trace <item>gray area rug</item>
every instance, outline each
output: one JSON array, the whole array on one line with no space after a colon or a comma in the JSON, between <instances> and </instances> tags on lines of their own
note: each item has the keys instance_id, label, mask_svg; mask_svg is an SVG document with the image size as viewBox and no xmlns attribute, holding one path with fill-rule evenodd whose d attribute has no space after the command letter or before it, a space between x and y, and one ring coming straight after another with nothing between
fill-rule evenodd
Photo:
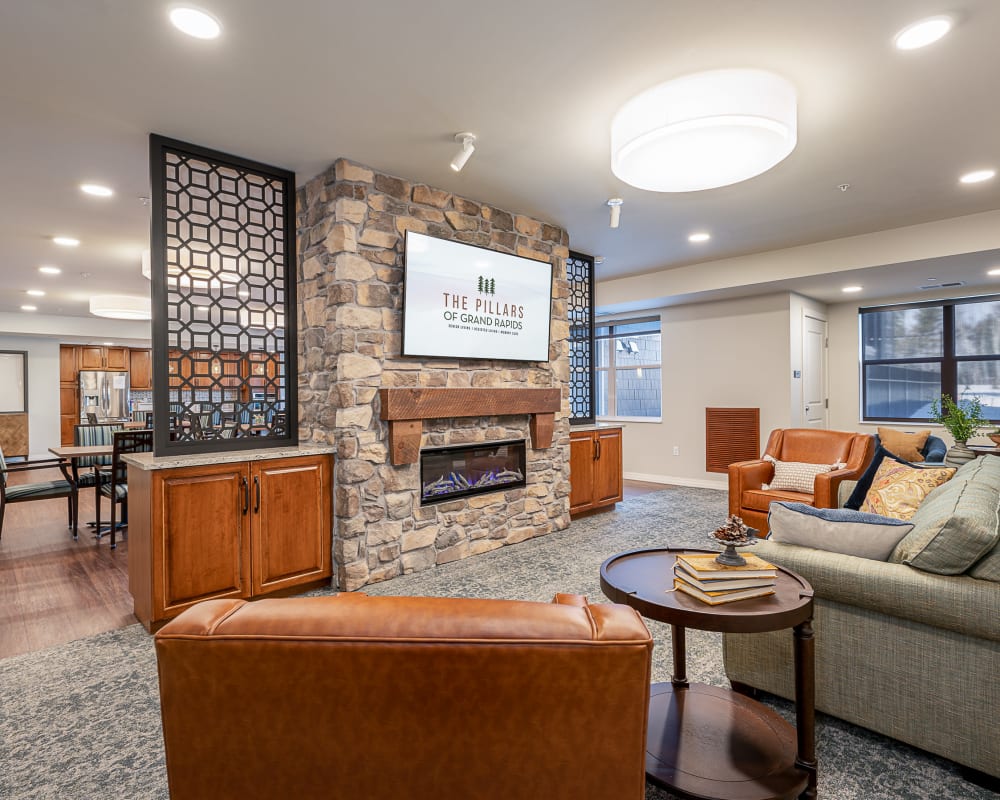
<instances>
[{"instance_id":1,"label":"gray area rug","mask_svg":"<svg viewBox=\"0 0 1000 800\"><path fill-rule=\"evenodd\" d=\"M53 648L0 661L0 798L15 800L58 798L65 800L168 800L159 716L156 667L152 639L139 624ZM577 520L567 530L417 574L405 576L366 588L369 594L463 596L548 601L557 592L581 593L600 601L599 566L608 555L634 548L661 546L705 547L705 535L727 515L724 491L671 488L630 499L613 511ZM966 782L952 763L825 715L819 715L816 734L820 769L819 796L824 800L920 799L975 800L998 797L995 793ZM688 674L692 680L728 687L722 665L720 635L691 630L687 636ZM655 639L654 680L670 679L670 626L648 622ZM791 703L771 698L768 703L789 719L794 718ZM646 800L672 800L673 795L649 786Z\"/></svg>"}]
</instances>

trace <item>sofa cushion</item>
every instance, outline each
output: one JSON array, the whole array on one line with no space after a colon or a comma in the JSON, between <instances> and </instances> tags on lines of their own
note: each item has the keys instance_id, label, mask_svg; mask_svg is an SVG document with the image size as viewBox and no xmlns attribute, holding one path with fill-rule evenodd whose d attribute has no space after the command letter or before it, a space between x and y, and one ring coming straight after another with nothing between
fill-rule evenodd
<instances>
[{"instance_id":1,"label":"sofa cushion","mask_svg":"<svg viewBox=\"0 0 1000 800\"><path fill-rule=\"evenodd\" d=\"M911 462L920 462L924 460L923 449L930 434L929 429L912 432L898 431L890 428L878 427L878 433L881 443L885 450L902 459Z\"/></svg>"},{"instance_id":2,"label":"sofa cushion","mask_svg":"<svg viewBox=\"0 0 1000 800\"><path fill-rule=\"evenodd\" d=\"M813 494L816 475L828 472L841 467L843 464L821 464L804 462L780 461L769 455L765 455L764 460L772 462L774 467L774 474L770 482L761 488L770 490L791 491Z\"/></svg>"},{"instance_id":3,"label":"sofa cushion","mask_svg":"<svg viewBox=\"0 0 1000 800\"><path fill-rule=\"evenodd\" d=\"M1000 459L980 458L963 465L951 480L933 491L924 501L913 516L914 530L899 543L889 560L929 572L945 575L956 575L967 571L996 546L1000 537L998 518L1000 502ZM993 566L985 563L979 574L991 574Z\"/></svg>"},{"instance_id":4,"label":"sofa cushion","mask_svg":"<svg viewBox=\"0 0 1000 800\"><path fill-rule=\"evenodd\" d=\"M771 503L777 501L795 502L809 504L813 502L813 494L800 492L765 490L745 490L742 497L742 507L766 513Z\"/></svg>"},{"instance_id":5,"label":"sofa cushion","mask_svg":"<svg viewBox=\"0 0 1000 800\"><path fill-rule=\"evenodd\" d=\"M843 507L854 510L859 510L870 488L875 475L885 458L889 458L899 463L911 466L909 462L899 458L880 446L876 448L871 461L857 482L854 489L845 503Z\"/></svg>"},{"instance_id":6,"label":"sofa cushion","mask_svg":"<svg viewBox=\"0 0 1000 800\"><path fill-rule=\"evenodd\" d=\"M886 561L900 540L913 529L913 523L847 509L818 509L801 503L773 502L770 507L768 521L771 540L882 561Z\"/></svg>"},{"instance_id":7,"label":"sofa cushion","mask_svg":"<svg viewBox=\"0 0 1000 800\"><path fill-rule=\"evenodd\" d=\"M906 520L912 517L926 496L934 489L951 478L956 470L952 468L918 468L904 464L887 456L877 470L859 511Z\"/></svg>"}]
</instances>

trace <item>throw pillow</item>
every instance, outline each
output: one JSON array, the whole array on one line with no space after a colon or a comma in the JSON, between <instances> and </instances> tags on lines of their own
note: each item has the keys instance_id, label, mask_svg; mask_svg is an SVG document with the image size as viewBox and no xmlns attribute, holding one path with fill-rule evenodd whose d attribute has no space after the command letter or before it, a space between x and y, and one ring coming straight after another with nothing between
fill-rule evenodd
<instances>
[{"instance_id":1,"label":"throw pillow","mask_svg":"<svg viewBox=\"0 0 1000 800\"><path fill-rule=\"evenodd\" d=\"M769 484L762 485L762 489L795 491L810 494L814 493L814 480L816 475L829 472L842 465L836 464L817 464L802 462L780 461L769 455L765 455L763 460L772 462L774 466L774 475Z\"/></svg>"},{"instance_id":2,"label":"throw pillow","mask_svg":"<svg viewBox=\"0 0 1000 800\"><path fill-rule=\"evenodd\" d=\"M863 512L873 513L898 519L907 520L911 518L925 497L935 488L950 479L955 472L954 468L918 468L903 464L894 459L885 458L876 472L869 490L859 510Z\"/></svg>"},{"instance_id":3,"label":"throw pillow","mask_svg":"<svg viewBox=\"0 0 1000 800\"><path fill-rule=\"evenodd\" d=\"M904 460L911 462L920 462L924 460L922 451L930 434L930 430L923 430L915 432L903 432L888 428L879 427L877 431L883 447L891 453Z\"/></svg>"},{"instance_id":4,"label":"throw pillow","mask_svg":"<svg viewBox=\"0 0 1000 800\"><path fill-rule=\"evenodd\" d=\"M879 445L876 449L872 459L865 471L858 480L848 500L843 504L846 509L859 510L870 488L875 475L885 458L889 458L901 464L911 466L908 462L898 458Z\"/></svg>"},{"instance_id":5,"label":"throw pillow","mask_svg":"<svg viewBox=\"0 0 1000 800\"><path fill-rule=\"evenodd\" d=\"M886 561L897 545L914 527L910 522L847 509L818 509L806 504L777 501L770 504L768 519L770 538L776 541L875 560Z\"/></svg>"}]
</instances>

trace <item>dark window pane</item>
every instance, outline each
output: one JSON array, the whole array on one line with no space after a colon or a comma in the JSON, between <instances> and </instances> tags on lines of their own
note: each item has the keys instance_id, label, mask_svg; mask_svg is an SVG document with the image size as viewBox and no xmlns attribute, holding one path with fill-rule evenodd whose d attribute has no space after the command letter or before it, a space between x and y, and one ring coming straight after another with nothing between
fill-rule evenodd
<instances>
[{"instance_id":1,"label":"dark window pane","mask_svg":"<svg viewBox=\"0 0 1000 800\"><path fill-rule=\"evenodd\" d=\"M622 417L659 417L661 413L661 369L656 369L636 367L616 370L615 382L616 394L616 415Z\"/></svg>"},{"instance_id":2,"label":"dark window pane","mask_svg":"<svg viewBox=\"0 0 1000 800\"><path fill-rule=\"evenodd\" d=\"M1000 354L1000 301L959 304L955 306L955 347L957 356Z\"/></svg>"},{"instance_id":3,"label":"dark window pane","mask_svg":"<svg viewBox=\"0 0 1000 800\"><path fill-rule=\"evenodd\" d=\"M865 360L928 357L939 357L943 355L943 307L925 307L911 309L874 312L862 315L862 330L863 356Z\"/></svg>"},{"instance_id":4,"label":"dark window pane","mask_svg":"<svg viewBox=\"0 0 1000 800\"><path fill-rule=\"evenodd\" d=\"M930 413L930 402L941 394L940 365L935 363L923 364L916 363L896 365L866 365L865 370L865 402L864 417L870 419L927 419Z\"/></svg>"},{"instance_id":5,"label":"dark window pane","mask_svg":"<svg viewBox=\"0 0 1000 800\"><path fill-rule=\"evenodd\" d=\"M982 405L983 416L995 420L1000 419L1000 360L987 361L957 362L958 393L960 398L967 398L978 397Z\"/></svg>"}]
</instances>

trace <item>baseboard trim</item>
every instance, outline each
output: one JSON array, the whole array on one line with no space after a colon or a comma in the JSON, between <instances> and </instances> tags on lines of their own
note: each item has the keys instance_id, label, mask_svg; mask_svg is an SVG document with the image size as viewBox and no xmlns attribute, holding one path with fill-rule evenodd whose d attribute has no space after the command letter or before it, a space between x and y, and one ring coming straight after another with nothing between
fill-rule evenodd
<instances>
[{"instance_id":1,"label":"baseboard trim","mask_svg":"<svg viewBox=\"0 0 1000 800\"><path fill-rule=\"evenodd\" d=\"M713 481L713 480L640 473L624 472L623 479L696 488L703 488L724 491L728 491L728 481Z\"/></svg>"}]
</instances>

